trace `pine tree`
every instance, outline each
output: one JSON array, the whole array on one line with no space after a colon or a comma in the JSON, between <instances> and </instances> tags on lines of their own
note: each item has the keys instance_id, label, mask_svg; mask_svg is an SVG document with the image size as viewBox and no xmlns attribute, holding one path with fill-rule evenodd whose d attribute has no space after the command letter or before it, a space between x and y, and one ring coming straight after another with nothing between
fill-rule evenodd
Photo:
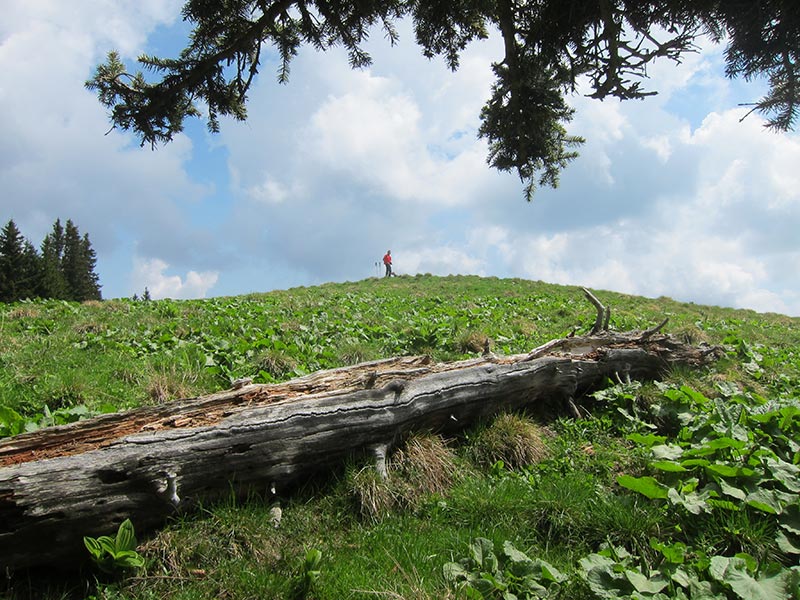
<instances>
[{"instance_id":1,"label":"pine tree","mask_svg":"<svg viewBox=\"0 0 800 600\"><path fill-rule=\"evenodd\" d=\"M64 235L64 249L61 264L61 271L66 282L67 296L69 300L82 301L101 298L98 277L94 271L96 263L96 255L89 240L88 235L81 237L78 229L71 220L67 220Z\"/></svg>"},{"instance_id":2,"label":"pine tree","mask_svg":"<svg viewBox=\"0 0 800 600\"><path fill-rule=\"evenodd\" d=\"M67 299L68 295L67 283L62 270L62 263L64 251L64 230L59 218L53 225L52 232L45 237L41 246L41 262L39 288L39 295L46 298Z\"/></svg>"},{"instance_id":3,"label":"pine tree","mask_svg":"<svg viewBox=\"0 0 800 600\"><path fill-rule=\"evenodd\" d=\"M42 263L41 258L35 246L27 239L25 239L23 249L23 257L20 275L21 298L33 298L40 297L40 284L42 273Z\"/></svg>"},{"instance_id":4,"label":"pine tree","mask_svg":"<svg viewBox=\"0 0 800 600\"><path fill-rule=\"evenodd\" d=\"M25 241L12 218L5 226L0 233L0 301L7 302L13 302L26 297L26 283L23 279L27 276L25 246Z\"/></svg>"},{"instance_id":5,"label":"pine tree","mask_svg":"<svg viewBox=\"0 0 800 600\"><path fill-rule=\"evenodd\" d=\"M99 276L95 273L96 261L96 254L89 239L88 234L84 234L81 240L81 250L82 254L83 268L80 279L80 300L101 300L101 294L99 280Z\"/></svg>"},{"instance_id":6,"label":"pine tree","mask_svg":"<svg viewBox=\"0 0 800 600\"><path fill-rule=\"evenodd\" d=\"M38 284L40 277L40 256L31 242L23 237L13 220L11 219L0 234L0 290L0 297L2 301L10 302L38 296Z\"/></svg>"}]
</instances>

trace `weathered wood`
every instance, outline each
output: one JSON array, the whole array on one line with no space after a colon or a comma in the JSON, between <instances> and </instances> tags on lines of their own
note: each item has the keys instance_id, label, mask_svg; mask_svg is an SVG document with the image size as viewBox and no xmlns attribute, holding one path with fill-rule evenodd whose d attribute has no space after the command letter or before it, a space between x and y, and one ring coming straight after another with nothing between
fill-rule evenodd
<instances>
[{"instance_id":1,"label":"weathered wood","mask_svg":"<svg viewBox=\"0 0 800 600\"><path fill-rule=\"evenodd\" d=\"M171 515L232 492L277 489L280 494L299 481L339 464L354 452L372 453L379 469L389 448L413 430L429 430L448 434L499 411L527 409L544 405L564 406L608 377L654 378L671 364L700 365L714 359L714 348L685 346L664 335L652 332L597 335L556 340L528 354L504 357L492 356L452 363L433 363L426 357L396 358L322 372L279 385L249 385L204 397L107 416L12 438L0 443L0 568L15 568L83 559L82 536L112 533L125 518L131 518L139 532L155 528Z\"/></svg>"}]
</instances>

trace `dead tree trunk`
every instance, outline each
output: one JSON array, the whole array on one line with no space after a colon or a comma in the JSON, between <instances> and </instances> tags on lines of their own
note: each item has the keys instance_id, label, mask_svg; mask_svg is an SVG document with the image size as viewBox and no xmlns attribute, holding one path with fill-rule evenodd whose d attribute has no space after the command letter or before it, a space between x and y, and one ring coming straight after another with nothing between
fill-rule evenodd
<instances>
[{"instance_id":1,"label":"dead tree trunk","mask_svg":"<svg viewBox=\"0 0 800 600\"><path fill-rule=\"evenodd\" d=\"M277 385L247 385L218 394L107 416L11 438L0 443L0 567L14 568L79 560L86 555L81 537L113 533L124 518L130 518L139 531L156 528L173 513L236 491L285 489L360 452L372 452L378 458L412 430L429 430L448 434L496 412L567 404L608 377L655 378L672 364L699 366L715 358L714 348L686 346L652 330L625 334L600 333L556 340L527 354L502 357L487 354L482 358L452 363L433 363L426 357L392 358L318 373Z\"/></svg>"}]
</instances>

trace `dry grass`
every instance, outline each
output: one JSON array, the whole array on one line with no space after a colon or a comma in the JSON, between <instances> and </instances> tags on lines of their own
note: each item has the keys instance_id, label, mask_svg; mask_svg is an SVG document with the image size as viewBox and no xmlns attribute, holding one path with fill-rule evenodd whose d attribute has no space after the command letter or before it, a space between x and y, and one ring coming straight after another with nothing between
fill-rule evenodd
<instances>
[{"instance_id":1,"label":"dry grass","mask_svg":"<svg viewBox=\"0 0 800 600\"><path fill-rule=\"evenodd\" d=\"M470 330L462 333L456 338L455 345L458 352L465 353L482 353L486 344L489 339L487 335L481 332Z\"/></svg>"},{"instance_id":2,"label":"dry grass","mask_svg":"<svg viewBox=\"0 0 800 600\"><path fill-rule=\"evenodd\" d=\"M400 498L405 506L415 506L422 497L431 494L443 494L451 487L458 472L454 454L441 437L430 434L417 434L408 439L405 445L393 455L389 465L390 478L394 480Z\"/></svg>"},{"instance_id":3,"label":"dry grass","mask_svg":"<svg viewBox=\"0 0 800 600\"><path fill-rule=\"evenodd\" d=\"M155 367L146 377L147 383L145 387L148 400L153 404L160 404L174 399L191 397L195 395L193 386L197 380L197 374L182 371L173 364L165 367Z\"/></svg>"},{"instance_id":4,"label":"dry grass","mask_svg":"<svg viewBox=\"0 0 800 600\"><path fill-rule=\"evenodd\" d=\"M504 414L497 417L491 425L479 431L470 444L470 453L479 465L490 466L501 460L509 468L518 468L537 463L548 457L548 449L545 439L549 434L547 430L527 418L511 414Z\"/></svg>"},{"instance_id":5,"label":"dry grass","mask_svg":"<svg viewBox=\"0 0 800 600\"><path fill-rule=\"evenodd\" d=\"M372 465L368 465L360 470L351 474L348 478L348 483L351 495L359 515L363 519L370 522L377 522L389 514L397 505L397 500L390 479L383 479Z\"/></svg>"},{"instance_id":6,"label":"dry grass","mask_svg":"<svg viewBox=\"0 0 800 600\"><path fill-rule=\"evenodd\" d=\"M405 508L413 509L427 496L434 494L444 494L453 484L459 470L454 453L439 436L428 434L416 434L408 439L403 447L395 452L388 462L387 468L388 476L383 480L372 464L349 476L349 488L360 517L368 521L376 522L394 510Z\"/></svg>"},{"instance_id":7,"label":"dry grass","mask_svg":"<svg viewBox=\"0 0 800 600\"><path fill-rule=\"evenodd\" d=\"M297 360L293 357L279 350L270 349L259 355L257 362L257 369L266 371L274 377L279 378L283 377L289 374L297 368L298 364Z\"/></svg>"},{"instance_id":8,"label":"dry grass","mask_svg":"<svg viewBox=\"0 0 800 600\"><path fill-rule=\"evenodd\" d=\"M39 316L41 312L37 307L33 306L18 306L7 313L6 317L10 320L13 320L29 318L35 318Z\"/></svg>"}]
</instances>

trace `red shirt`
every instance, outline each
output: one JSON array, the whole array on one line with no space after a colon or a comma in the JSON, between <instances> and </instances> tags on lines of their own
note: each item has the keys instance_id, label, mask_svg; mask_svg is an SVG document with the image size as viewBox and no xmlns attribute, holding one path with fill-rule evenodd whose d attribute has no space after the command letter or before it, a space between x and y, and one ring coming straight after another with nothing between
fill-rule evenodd
<instances>
[{"instance_id":1,"label":"red shirt","mask_svg":"<svg viewBox=\"0 0 800 600\"><path fill-rule=\"evenodd\" d=\"M383 263L386 264L391 264L392 260L391 261L391 256L388 252L383 258Z\"/></svg>"}]
</instances>

